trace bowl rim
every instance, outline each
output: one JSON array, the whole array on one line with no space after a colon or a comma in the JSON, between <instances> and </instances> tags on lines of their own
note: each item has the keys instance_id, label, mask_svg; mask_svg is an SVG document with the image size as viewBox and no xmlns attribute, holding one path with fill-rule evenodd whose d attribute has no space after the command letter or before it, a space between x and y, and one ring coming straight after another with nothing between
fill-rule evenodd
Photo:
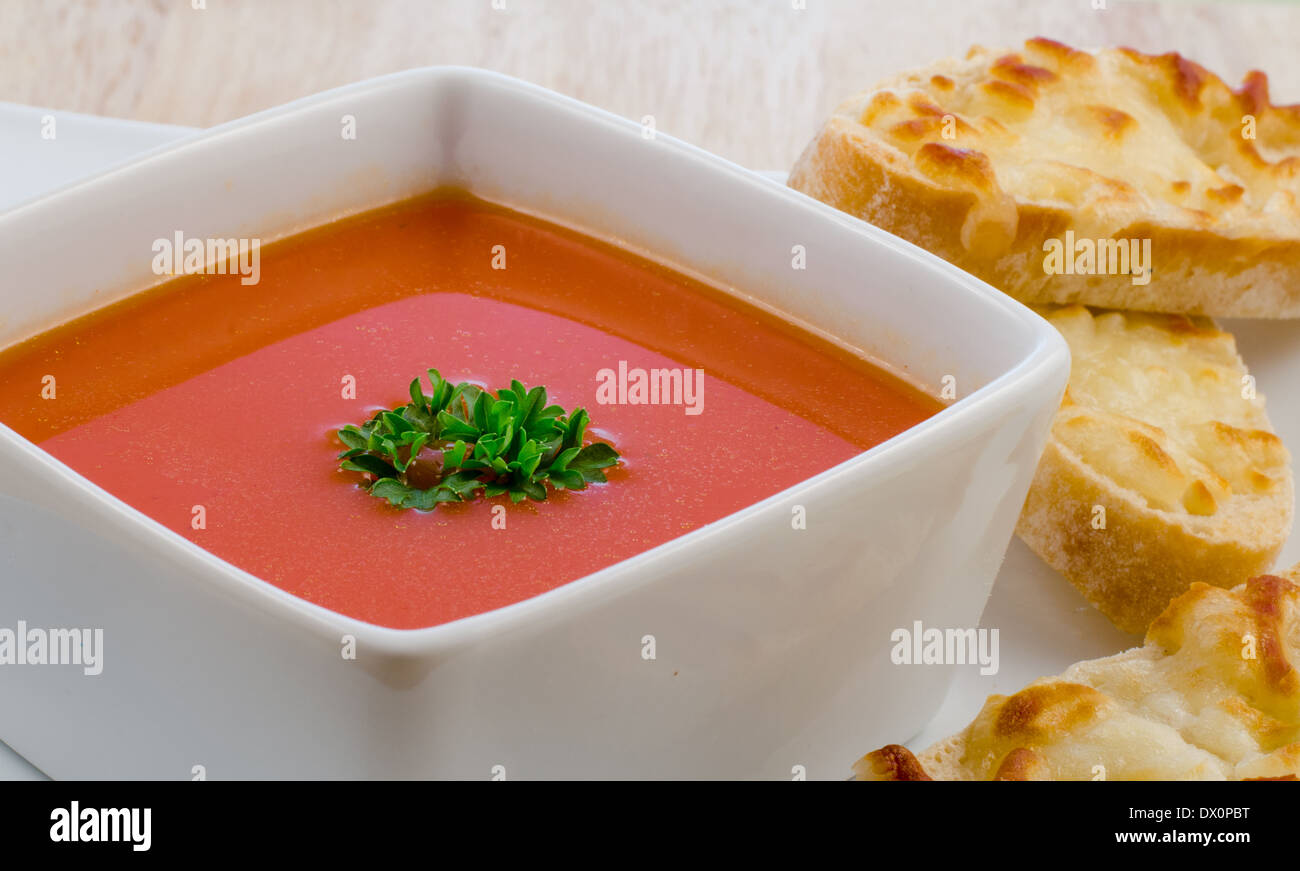
<instances>
[{"instance_id":1,"label":"bowl rim","mask_svg":"<svg viewBox=\"0 0 1300 871\"><path fill-rule=\"evenodd\" d=\"M575 598L595 599L618 590L648 566L677 559L804 491L815 489L845 475L867 475L888 463L905 463L933 451L970 426L1014 409L1021 393L1055 380L1063 387L1069 371L1069 348L1058 332L1026 306L918 246L706 150L656 130L655 142L715 172L722 172L804 211L815 221L836 223L928 273L942 277L954 292L974 293L1009 323L1025 330L1030 348L1012 367L918 424L845 461L708 524L543 593L500 607L425 628L397 628L371 623L306 600L224 560L128 504L0 423L0 452L16 452L38 477L50 479L91 513L170 562L177 575L188 575L277 622L325 634L335 642L341 633L354 636L373 655L422 658L439 656L554 614ZM568 110L641 137L641 124L524 80L476 67L439 65L401 71L330 89L191 134L1 210L0 225L23 220L26 210L46 206L160 158L209 147L212 142L342 97L355 97L390 88L448 81L463 86L494 85L558 110Z\"/></svg>"}]
</instances>

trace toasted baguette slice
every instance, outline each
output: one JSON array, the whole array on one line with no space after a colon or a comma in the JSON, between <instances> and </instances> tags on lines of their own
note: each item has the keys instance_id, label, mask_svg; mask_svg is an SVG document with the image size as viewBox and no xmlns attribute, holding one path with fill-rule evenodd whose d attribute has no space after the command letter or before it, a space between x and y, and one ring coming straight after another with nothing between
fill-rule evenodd
<instances>
[{"instance_id":1,"label":"toasted baguette slice","mask_svg":"<svg viewBox=\"0 0 1300 871\"><path fill-rule=\"evenodd\" d=\"M1017 528L1020 538L1121 629L1138 634L1195 580L1230 588L1270 568L1292 527L1293 489L1288 451L1270 429L1262 395L1256 393L1230 334L1217 330L1210 321L1183 316L1096 311L1077 305L1039 310L1066 337L1072 352L1072 371L1067 391L1036 473Z\"/></svg>"},{"instance_id":2,"label":"toasted baguette slice","mask_svg":"<svg viewBox=\"0 0 1300 871\"><path fill-rule=\"evenodd\" d=\"M1077 663L1058 677L1040 679L1011 696L991 695L972 724L960 733L939 742L918 756L897 744L866 754L853 768L860 780L1198 780L1297 779L1300 775L1300 675L1295 667L1300 651L1300 573L1294 568L1288 578L1262 575L1231 591L1199 583L1174 601L1150 627L1144 645L1110 657Z\"/></svg>"},{"instance_id":3,"label":"toasted baguette slice","mask_svg":"<svg viewBox=\"0 0 1300 871\"><path fill-rule=\"evenodd\" d=\"M1019 53L973 48L964 60L950 60L894 78L841 104L792 169L790 186L926 248L1026 303L1078 303L1114 308L1241 317L1300 317L1300 106L1272 106L1264 73L1251 72L1236 92L1211 73L1174 53L1151 57L1125 48L1086 53L1047 39L1031 39ZM1082 259L1084 240L1123 240L1150 240L1151 273L1116 275ZM1070 244L1070 264L1049 261L1045 246ZM1107 263L1126 263L1113 247ZM1074 274L1049 274L1048 269L1075 270Z\"/></svg>"}]
</instances>

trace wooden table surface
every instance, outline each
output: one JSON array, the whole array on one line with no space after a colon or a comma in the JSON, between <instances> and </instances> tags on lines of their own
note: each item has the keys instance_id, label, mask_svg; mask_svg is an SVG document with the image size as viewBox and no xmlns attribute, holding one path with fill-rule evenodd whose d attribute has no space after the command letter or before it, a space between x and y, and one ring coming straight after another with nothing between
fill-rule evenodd
<instances>
[{"instance_id":1,"label":"wooden table surface","mask_svg":"<svg viewBox=\"0 0 1300 871\"><path fill-rule=\"evenodd\" d=\"M645 0L239 0L0 0L0 100L65 110L204 127L354 80L417 66L449 63L482 66L533 81L637 120L653 114L657 128L754 168L787 168L834 103L887 74L963 51L972 43L1009 46L1040 34L1078 46L1129 45L1147 51L1178 50L1235 83L1251 67L1271 74L1275 100L1300 101L1300 6L1294 3L1139 3L1113 0Z\"/></svg>"}]
</instances>

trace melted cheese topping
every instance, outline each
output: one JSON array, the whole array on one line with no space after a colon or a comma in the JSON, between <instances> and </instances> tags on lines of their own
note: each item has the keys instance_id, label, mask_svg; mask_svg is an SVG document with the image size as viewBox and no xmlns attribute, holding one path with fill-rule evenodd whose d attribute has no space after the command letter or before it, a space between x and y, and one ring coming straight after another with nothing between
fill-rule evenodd
<instances>
[{"instance_id":1,"label":"melted cheese topping","mask_svg":"<svg viewBox=\"0 0 1300 871\"><path fill-rule=\"evenodd\" d=\"M860 779L1103 779L1236 780L1258 778L1296 779L1300 774L1300 677L1293 664L1300 651L1300 588L1282 577L1260 576L1231 591L1197 582L1150 626L1144 646L1107 658L1077 663L1059 677L1043 679L1010 696L992 695L973 723L959 735L915 757L896 744L867 755L854 766Z\"/></svg>"},{"instance_id":2,"label":"melted cheese topping","mask_svg":"<svg viewBox=\"0 0 1300 871\"><path fill-rule=\"evenodd\" d=\"M1285 239L1300 237L1300 106L1271 106L1264 75L1253 72L1236 92L1214 75L1176 54L1149 56L1123 48L1088 54L1046 39L1033 39L1018 54L973 48L967 57L902 76L883 89L853 99L839 109L907 157L922 175L943 186L976 193L981 203L963 242L971 249L979 237L1009 241L1016 232L1011 202L1034 203L1074 211L1076 230L1098 239L1147 221L1173 227L1214 230L1229 235Z\"/></svg>"},{"instance_id":3,"label":"melted cheese topping","mask_svg":"<svg viewBox=\"0 0 1300 871\"><path fill-rule=\"evenodd\" d=\"M1237 353L1232 335L1216 330L1209 321L1178 316L1096 311L1078 305L1038 309L1062 334L1070 346L1073 362L1065 402L1054 424L1054 435L1089 465L1123 487L1139 494L1152 509L1213 516L1230 497L1269 494L1285 480L1289 457L1279 438L1269 430L1263 402Z\"/></svg>"}]
</instances>

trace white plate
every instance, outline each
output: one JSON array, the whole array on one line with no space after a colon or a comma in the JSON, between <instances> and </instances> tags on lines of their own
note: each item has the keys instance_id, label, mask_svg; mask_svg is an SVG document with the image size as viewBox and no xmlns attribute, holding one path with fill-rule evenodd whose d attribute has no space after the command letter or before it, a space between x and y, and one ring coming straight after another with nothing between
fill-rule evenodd
<instances>
[{"instance_id":1,"label":"white plate","mask_svg":"<svg viewBox=\"0 0 1300 871\"><path fill-rule=\"evenodd\" d=\"M998 674L984 677L973 667L960 672L942 708L922 733L906 743L917 750L967 724L988 694L1012 692L1041 675L1057 673L1075 660L1109 655L1139 642L1139 638L1121 633L1082 600L1069 585L1017 540L1013 541L984 614L982 626L999 629L1002 655ZM0 164L0 209L89 175L192 133L191 129L116 120L0 103L0 150L8 159ZM1242 353L1268 399L1271 420L1288 447L1300 446L1300 322L1230 321L1222 324L1236 335ZM42 774L0 743L0 779L38 779ZM1300 536L1291 537L1277 564L1284 567L1300 560ZM55 117L55 139L41 139L41 126L47 114ZM783 171L763 174L783 179ZM852 759L844 760L846 775Z\"/></svg>"}]
</instances>

